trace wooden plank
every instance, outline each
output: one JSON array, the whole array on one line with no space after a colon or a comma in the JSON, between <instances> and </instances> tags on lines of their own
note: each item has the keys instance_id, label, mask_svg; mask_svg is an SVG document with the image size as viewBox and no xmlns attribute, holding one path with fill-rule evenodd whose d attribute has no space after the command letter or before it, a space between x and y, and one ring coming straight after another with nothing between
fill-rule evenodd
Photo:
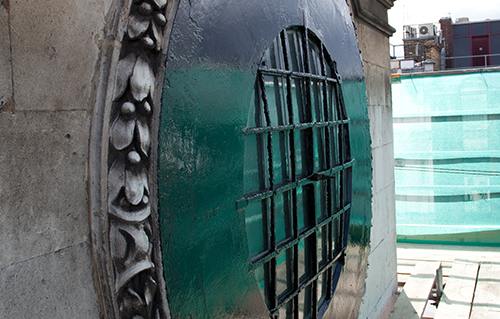
<instances>
[{"instance_id":1,"label":"wooden plank","mask_svg":"<svg viewBox=\"0 0 500 319\"><path fill-rule=\"evenodd\" d=\"M410 260L399 258L398 257L397 264L398 266L403 265L411 266L415 266L416 265L416 261L414 260Z\"/></svg>"},{"instance_id":2,"label":"wooden plank","mask_svg":"<svg viewBox=\"0 0 500 319\"><path fill-rule=\"evenodd\" d=\"M478 273L479 263L475 261L465 261L457 260L453 265L442 296L436 311L434 318L437 319L449 318L458 319L468 319L470 314L471 308L476 282L476 278Z\"/></svg>"},{"instance_id":3,"label":"wooden plank","mask_svg":"<svg viewBox=\"0 0 500 319\"><path fill-rule=\"evenodd\" d=\"M412 306L411 301L406 294L406 293L403 289L396 302L393 309L390 314L388 319L419 319L420 317L414 310Z\"/></svg>"},{"instance_id":4,"label":"wooden plank","mask_svg":"<svg viewBox=\"0 0 500 319\"><path fill-rule=\"evenodd\" d=\"M408 280L410 277L410 275L404 274L399 274L397 275L398 281L398 286L404 286L404 285Z\"/></svg>"},{"instance_id":5,"label":"wooden plank","mask_svg":"<svg viewBox=\"0 0 500 319\"><path fill-rule=\"evenodd\" d=\"M400 266L398 264L397 269L397 273L402 274L411 274L415 266L410 266L408 265Z\"/></svg>"},{"instance_id":6,"label":"wooden plank","mask_svg":"<svg viewBox=\"0 0 500 319\"><path fill-rule=\"evenodd\" d=\"M421 261L416 264L410 277L406 283L401 294L400 295L397 300L393 310L388 319L407 319L420 318L422 314L433 286L436 273L436 271L440 266L440 262L431 262Z\"/></svg>"},{"instance_id":7,"label":"wooden plank","mask_svg":"<svg viewBox=\"0 0 500 319\"><path fill-rule=\"evenodd\" d=\"M497 319L500 318L500 263L494 263L484 262L480 264L478 276L471 314L471 319L484 319L493 318Z\"/></svg>"}]
</instances>

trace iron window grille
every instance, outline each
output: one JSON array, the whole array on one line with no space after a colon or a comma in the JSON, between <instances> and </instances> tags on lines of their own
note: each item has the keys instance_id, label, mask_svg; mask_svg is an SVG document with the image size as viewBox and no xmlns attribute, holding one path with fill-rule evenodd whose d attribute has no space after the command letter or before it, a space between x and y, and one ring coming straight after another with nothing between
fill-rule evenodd
<instances>
[{"instance_id":1,"label":"iron window grille","mask_svg":"<svg viewBox=\"0 0 500 319\"><path fill-rule=\"evenodd\" d=\"M258 68L254 99L255 109L251 109L248 127L243 130L247 145L246 152L255 152L245 159L251 165L246 165L245 177L247 194L237 202L237 209L245 210L251 255L251 268L254 272L262 289L271 318L320 318L332 297L336 282L336 277L344 262L351 202L351 180L353 161L350 156L348 120L340 87L341 81L333 61L321 41L309 30L303 27L293 27L281 31L266 52Z\"/></svg>"}]
</instances>

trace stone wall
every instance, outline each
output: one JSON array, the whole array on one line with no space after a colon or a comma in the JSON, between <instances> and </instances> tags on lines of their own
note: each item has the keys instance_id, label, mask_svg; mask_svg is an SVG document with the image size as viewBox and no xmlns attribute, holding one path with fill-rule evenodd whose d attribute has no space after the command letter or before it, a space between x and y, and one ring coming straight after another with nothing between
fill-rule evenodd
<instances>
[{"instance_id":1,"label":"stone wall","mask_svg":"<svg viewBox=\"0 0 500 319\"><path fill-rule=\"evenodd\" d=\"M387 23L387 12L393 1L374 1L367 2L352 0L348 2L354 12L353 17L364 67L372 144L373 172L372 190L373 194L372 203L372 220L370 254L368 258L368 265L365 292L360 309L359 318L386 318L396 300L397 274L395 215L393 137L392 122L390 53L389 36L394 30ZM369 13L360 14L361 9L367 12L373 12L371 20ZM373 7L381 7L383 2L385 11Z\"/></svg>"},{"instance_id":2,"label":"stone wall","mask_svg":"<svg viewBox=\"0 0 500 319\"><path fill-rule=\"evenodd\" d=\"M89 140L95 71L103 41L103 31L111 1L93 0L88 1L74 0L2 0L0 4L0 240L0 292L0 318L99 318L99 309L93 281L88 206L88 168Z\"/></svg>"}]
</instances>

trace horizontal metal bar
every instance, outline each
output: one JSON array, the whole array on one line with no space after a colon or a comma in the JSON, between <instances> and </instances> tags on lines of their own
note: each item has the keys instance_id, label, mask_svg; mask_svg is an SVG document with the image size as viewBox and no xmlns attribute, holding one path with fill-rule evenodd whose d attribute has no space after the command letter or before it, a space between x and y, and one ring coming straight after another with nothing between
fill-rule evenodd
<instances>
[{"instance_id":1,"label":"horizontal metal bar","mask_svg":"<svg viewBox=\"0 0 500 319\"><path fill-rule=\"evenodd\" d=\"M325 176L328 177L332 176L337 173L350 167L353 166L354 158L348 162L344 164L336 166L330 169L322 171L300 179L297 181L286 184L281 186L277 186L273 189L267 189L261 192L255 193L248 196L242 198L236 202L236 209L240 210L255 202L261 201L274 195L275 196L296 188L307 185L319 180L324 179Z\"/></svg>"},{"instance_id":2,"label":"horizontal metal bar","mask_svg":"<svg viewBox=\"0 0 500 319\"><path fill-rule=\"evenodd\" d=\"M317 274L301 285L300 284L299 288L292 292L273 309L270 312L270 317L273 318L279 310L282 307L302 291L308 286L318 279L317 278L321 275L327 270L332 267L333 264L338 261L339 258L341 257L345 250L345 248L344 248L335 256L336 257L332 260L320 270Z\"/></svg>"},{"instance_id":3,"label":"horizontal metal bar","mask_svg":"<svg viewBox=\"0 0 500 319\"><path fill-rule=\"evenodd\" d=\"M332 177L337 173L348 168L353 166L354 162L353 158L350 161L346 163L321 172L316 173L311 176L310 179L316 181L320 180L324 180Z\"/></svg>"},{"instance_id":4,"label":"horizontal metal bar","mask_svg":"<svg viewBox=\"0 0 500 319\"><path fill-rule=\"evenodd\" d=\"M333 219L337 218L344 213L350 208L351 204L349 203L344 207L333 215L327 218L317 225L307 229L300 234L297 238L292 238L280 244L275 251L270 252L266 251L252 258L252 270L254 270L265 263L278 256L282 252L292 247L297 244L302 240L306 238L312 234L316 232L322 227L330 223Z\"/></svg>"},{"instance_id":5,"label":"horizontal metal bar","mask_svg":"<svg viewBox=\"0 0 500 319\"><path fill-rule=\"evenodd\" d=\"M310 128L314 128L331 127L350 123L349 120L338 120L336 121L317 122L305 123L299 123L287 125L268 126L248 128L243 129L243 135L261 134L271 132L279 132L297 130L302 130Z\"/></svg>"},{"instance_id":6,"label":"horizontal metal bar","mask_svg":"<svg viewBox=\"0 0 500 319\"><path fill-rule=\"evenodd\" d=\"M335 83L339 82L336 79L328 77L310 73L306 73L286 70L277 69L260 67L258 70L264 74L270 75L274 75L289 76L301 78L307 78L325 81Z\"/></svg>"},{"instance_id":7,"label":"horizontal metal bar","mask_svg":"<svg viewBox=\"0 0 500 319\"><path fill-rule=\"evenodd\" d=\"M444 57L444 59L449 60L464 58L474 58L487 57L500 56L500 54L496 53L498 54L477 55L467 56L460 56L448 57Z\"/></svg>"}]
</instances>

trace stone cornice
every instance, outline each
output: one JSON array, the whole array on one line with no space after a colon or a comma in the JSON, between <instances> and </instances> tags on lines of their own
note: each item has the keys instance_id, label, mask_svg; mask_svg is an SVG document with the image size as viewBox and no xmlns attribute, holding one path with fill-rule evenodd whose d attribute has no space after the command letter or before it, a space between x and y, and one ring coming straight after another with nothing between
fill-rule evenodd
<instances>
[{"instance_id":1,"label":"stone cornice","mask_svg":"<svg viewBox=\"0 0 500 319\"><path fill-rule=\"evenodd\" d=\"M353 12L356 17L362 20L377 29L388 37L393 35L396 31L393 27L389 25L387 21L387 17L382 16L374 12L374 6L379 5L384 12L385 12L393 6L393 0L378 0L375 2L371 0L368 1L364 0L352 0Z\"/></svg>"},{"instance_id":2,"label":"stone cornice","mask_svg":"<svg viewBox=\"0 0 500 319\"><path fill-rule=\"evenodd\" d=\"M389 9L393 7L394 5L394 1L397 1L395 0L376 0L380 3L387 9Z\"/></svg>"}]
</instances>

